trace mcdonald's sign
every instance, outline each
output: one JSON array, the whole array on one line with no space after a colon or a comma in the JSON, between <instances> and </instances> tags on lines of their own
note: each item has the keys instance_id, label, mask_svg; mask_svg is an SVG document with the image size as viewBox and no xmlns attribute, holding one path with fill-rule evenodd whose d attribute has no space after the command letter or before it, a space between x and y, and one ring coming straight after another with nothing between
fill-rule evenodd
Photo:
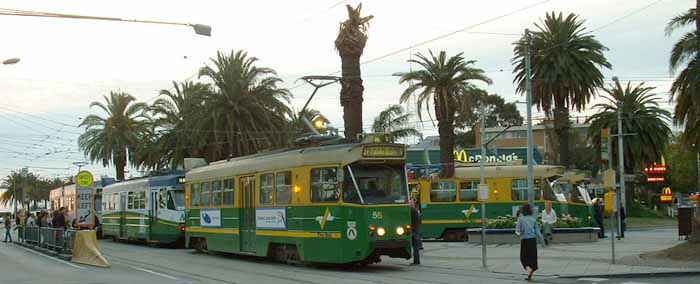
<instances>
[{"instance_id":1,"label":"mcdonald's sign","mask_svg":"<svg viewBox=\"0 0 700 284\"><path fill-rule=\"evenodd\" d=\"M660 203L672 203L673 199L672 191L670 187L664 187L662 190L660 197Z\"/></svg>"}]
</instances>

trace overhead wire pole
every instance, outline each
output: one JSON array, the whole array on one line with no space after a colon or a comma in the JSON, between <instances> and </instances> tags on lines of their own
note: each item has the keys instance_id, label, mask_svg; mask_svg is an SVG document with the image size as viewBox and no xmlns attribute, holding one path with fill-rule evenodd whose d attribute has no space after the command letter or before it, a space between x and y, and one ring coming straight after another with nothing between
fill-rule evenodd
<instances>
[{"instance_id":1,"label":"overhead wire pole","mask_svg":"<svg viewBox=\"0 0 700 284\"><path fill-rule=\"evenodd\" d=\"M485 115L483 106L482 106L480 126L479 134L481 147L480 170L480 180L479 191L486 185L485 178L485 171L486 149L486 144L484 141L485 120ZM486 224L485 226L486 219L485 200L480 199L481 207L481 233L482 237L481 241L482 245L482 266L485 271L487 269L486 250L486 231Z\"/></svg>"},{"instance_id":2,"label":"overhead wire pole","mask_svg":"<svg viewBox=\"0 0 700 284\"><path fill-rule=\"evenodd\" d=\"M615 202L615 207L617 207L618 211L622 210L625 206L626 202L625 185L625 174L624 167L625 167L623 142L624 136L622 121L622 113L624 104L622 99L621 101L620 99L617 111L617 123L618 131L617 135L618 145L618 155L620 194L619 192L620 200L617 202ZM622 236L621 217L621 213L617 211L617 223L618 227L617 229ZM620 85L618 77L614 76L613 79L617 85Z\"/></svg>"},{"instance_id":3,"label":"overhead wire pole","mask_svg":"<svg viewBox=\"0 0 700 284\"><path fill-rule=\"evenodd\" d=\"M527 168L528 198L528 204L534 209L534 188L533 165L533 140L532 117L532 91L531 58L531 37L528 29L525 29L526 45L525 67L526 73L526 103L527 125Z\"/></svg>"}]
</instances>

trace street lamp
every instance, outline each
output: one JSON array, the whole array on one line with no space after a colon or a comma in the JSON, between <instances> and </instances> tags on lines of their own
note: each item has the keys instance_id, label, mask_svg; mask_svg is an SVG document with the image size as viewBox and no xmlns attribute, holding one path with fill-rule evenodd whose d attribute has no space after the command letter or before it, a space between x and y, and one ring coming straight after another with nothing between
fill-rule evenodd
<instances>
[{"instance_id":1,"label":"street lamp","mask_svg":"<svg viewBox=\"0 0 700 284\"><path fill-rule=\"evenodd\" d=\"M21 60L18 58L10 58L5 60L1 63L4 65L13 65L19 62Z\"/></svg>"},{"instance_id":2,"label":"street lamp","mask_svg":"<svg viewBox=\"0 0 700 284\"><path fill-rule=\"evenodd\" d=\"M125 19L113 17L91 16L68 14L66 14L33 11L18 10L12 9L14 10L0 12L0 15L15 16L43 17L54 18L76 19L91 20L116 21L152 24L174 25L187 26L192 27L197 35L211 36L211 27L207 25L186 23L143 20L131 19Z\"/></svg>"}]
</instances>

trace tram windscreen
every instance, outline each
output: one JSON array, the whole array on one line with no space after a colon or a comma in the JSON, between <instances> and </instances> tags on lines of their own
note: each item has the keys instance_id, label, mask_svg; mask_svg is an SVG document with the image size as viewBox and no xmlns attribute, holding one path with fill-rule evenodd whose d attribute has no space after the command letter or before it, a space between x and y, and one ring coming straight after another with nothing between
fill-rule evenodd
<instances>
[{"instance_id":1,"label":"tram windscreen","mask_svg":"<svg viewBox=\"0 0 700 284\"><path fill-rule=\"evenodd\" d=\"M168 195L168 209L175 210L180 210L184 208L184 198L185 192L182 190L170 190Z\"/></svg>"},{"instance_id":2,"label":"tram windscreen","mask_svg":"<svg viewBox=\"0 0 700 284\"><path fill-rule=\"evenodd\" d=\"M394 204L407 202L407 192L404 168L399 166L379 165L353 165L351 167L355 182L351 181L351 176L348 172L347 168L345 169L344 194L343 198L345 202L360 203L355 184L359 187L359 191L365 204Z\"/></svg>"}]
</instances>

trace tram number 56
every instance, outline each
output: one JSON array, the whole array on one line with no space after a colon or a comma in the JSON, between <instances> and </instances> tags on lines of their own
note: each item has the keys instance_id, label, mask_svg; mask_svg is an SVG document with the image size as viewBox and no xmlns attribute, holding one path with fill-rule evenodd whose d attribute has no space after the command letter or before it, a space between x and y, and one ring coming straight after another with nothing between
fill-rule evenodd
<instances>
[{"instance_id":1,"label":"tram number 56","mask_svg":"<svg viewBox=\"0 0 700 284\"><path fill-rule=\"evenodd\" d=\"M372 219L383 219L383 212L378 211L374 211L373 213L372 211Z\"/></svg>"}]
</instances>

